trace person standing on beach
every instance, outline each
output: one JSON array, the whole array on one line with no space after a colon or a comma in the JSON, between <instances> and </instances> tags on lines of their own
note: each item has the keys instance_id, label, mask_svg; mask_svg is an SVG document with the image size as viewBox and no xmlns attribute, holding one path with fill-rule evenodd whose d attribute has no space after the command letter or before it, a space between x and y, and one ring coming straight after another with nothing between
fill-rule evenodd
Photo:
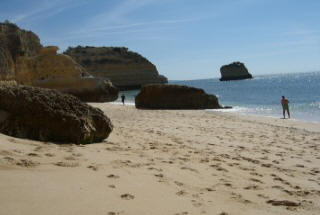
<instances>
[{"instance_id":1,"label":"person standing on beach","mask_svg":"<svg viewBox=\"0 0 320 215\"><path fill-rule=\"evenodd\" d=\"M283 111L283 117L285 120L285 113L287 110L288 118L290 118L289 104L289 100L284 97L286 96L282 96L281 102Z\"/></svg>"},{"instance_id":2,"label":"person standing on beach","mask_svg":"<svg viewBox=\"0 0 320 215\"><path fill-rule=\"evenodd\" d=\"M121 99L124 106L125 104L125 96L126 95L122 94Z\"/></svg>"}]
</instances>

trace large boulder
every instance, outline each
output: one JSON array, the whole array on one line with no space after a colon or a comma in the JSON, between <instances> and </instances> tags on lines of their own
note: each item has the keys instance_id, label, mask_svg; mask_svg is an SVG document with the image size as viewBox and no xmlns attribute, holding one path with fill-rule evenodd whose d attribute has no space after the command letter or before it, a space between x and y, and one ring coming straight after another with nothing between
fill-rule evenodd
<instances>
[{"instance_id":1,"label":"large boulder","mask_svg":"<svg viewBox=\"0 0 320 215\"><path fill-rule=\"evenodd\" d=\"M80 144L84 144L102 141L109 136L113 128L111 121L100 109L92 107L82 102L74 96L61 93L55 90L18 85L13 83L2 82L0 85L0 132L10 136L45 141L64 142Z\"/></svg>"},{"instance_id":2,"label":"large boulder","mask_svg":"<svg viewBox=\"0 0 320 215\"><path fill-rule=\"evenodd\" d=\"M225 65L220 68L221 76L220 81L236 80L247 79L251 79L252 77L252 76L248 71L244 64L240 62L234 62L228 65Z\"/></svg>"},{"instance_id":3,"label":"large boulder","mask_svg":"<svg viewBox=\"0 0 320 215\"><path fill-rule=\"evenodd\" d=\"M158 83L167 83L167 78L159 74L155 65L139 54L128 50L128 48L122 47L91 47L87 46L85 47L80 46L76 47L70 47L63 53L70 56L77 62L85 68L88 72L97 77L105 79L110 79L113 84L121 90L138 89L145 84Z\"/></svg>"},{"instance_id":4,"label":"large boulder","mask_svg":"<svg viewBox=\"0 0 320 215\"><path fill-rule=\"evenodd\" d=\"M205 94L204 90L192 87L177 85L169 85L153 84L142 86L142 88L138 95L136 96L135 101L136 108L149 109L216 109L221 108L215 95Z\"/></svg>"},{"instance_id":5,"label":"large boulder","mask_svg":"<svg viewBox=\"0 0 320 215\"><path fill-rule=\"evenodd\" d=\"M0 23L0 80L15 80L19 83L25 85L35 86L53 89L72 94L87 102L105 102L117 100L118 95L118 91L109 81L94 77L90 74L81 66L77 63L69 56L57 53L58 48L54 46L44 47L40 44L40 40L37 35L30 31L26 31L19 28L14 24L10 23Z\"/></svg>"}]
</instances>

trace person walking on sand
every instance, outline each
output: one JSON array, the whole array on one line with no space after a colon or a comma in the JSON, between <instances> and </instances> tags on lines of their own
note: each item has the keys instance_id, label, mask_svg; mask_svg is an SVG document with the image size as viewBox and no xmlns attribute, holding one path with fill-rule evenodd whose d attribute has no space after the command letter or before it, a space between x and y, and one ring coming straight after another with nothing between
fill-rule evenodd
<instances>
[{"instance_id":1,"label":"person walking on sand","mask_svg":"<svg viewBox=\"0 0 320 215\"><path fill-rule=\"evenodd\" d=\"M281 103L283 111L283 119L285 119L285 113L287 110L288 118L290 118L289 104L289 100L284 97L286 96L282 96Z\"/></svg>"},{"instance_id":2,"label":"person walking on sand","mask_svg":"<svg viewBox=\"0 0 320 215\"><path fill-rule=\"evenodd\" d=\"M122 94L121 99L124 106L125 104L125 96L126 95Z\"/></svg>"}]
</instances>

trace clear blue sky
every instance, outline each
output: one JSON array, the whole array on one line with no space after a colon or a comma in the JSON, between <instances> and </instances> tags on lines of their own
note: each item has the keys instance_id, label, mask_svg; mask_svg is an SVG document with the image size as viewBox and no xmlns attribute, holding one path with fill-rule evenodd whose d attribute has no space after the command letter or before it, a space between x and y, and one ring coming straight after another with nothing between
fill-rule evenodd
<instances>
[{"instance_id":1,"label":"clear blue sky","mask_svg":"<svg viewBox=\"0 0 320 215\"><path fill-rule=\"evenodd\" d=\"M165 75L172 80L211 78L220 76L219 68L223 65L236 61L243 61L253 75L281 73L320 71L320 0L0 0L0 21L7 19L18 24L22 28L33 31L40 36L43 45L58 45L63 52L68 46L86 45L95 46L124 46L143 55L156 65L160 73Z\"/></svg>"}]
</instances>

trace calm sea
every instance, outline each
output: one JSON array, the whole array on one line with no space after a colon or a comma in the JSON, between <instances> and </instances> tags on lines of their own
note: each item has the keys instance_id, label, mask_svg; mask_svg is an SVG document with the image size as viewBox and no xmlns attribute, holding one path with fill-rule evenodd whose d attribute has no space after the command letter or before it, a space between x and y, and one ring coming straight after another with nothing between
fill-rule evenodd
<instances>
[{"instance_id":1,"label":"calm sea","mask_svg":"<svg viewBox=\"0 0 320 215\"><path fill-rule=\"evenodd\" d=\"M243 114L258 115L280 118L282 117L282 109L280 104L281 96L284 95L290 100L290 107L291 117L295 119L307 121L320 122L320 72L313 72L311 73L281 74L273 75L257 76L253 79L234 81L221 82L217 79L209 79L182 81L170 81L170 84L178 84L191 86L204 89L208 94L214 94L218 97L221 104L227 106L233 106L233 109L224 111L235 112ZM133 104L138 91L124 91L127 101Z\"/></svg>"}]
</instances>

